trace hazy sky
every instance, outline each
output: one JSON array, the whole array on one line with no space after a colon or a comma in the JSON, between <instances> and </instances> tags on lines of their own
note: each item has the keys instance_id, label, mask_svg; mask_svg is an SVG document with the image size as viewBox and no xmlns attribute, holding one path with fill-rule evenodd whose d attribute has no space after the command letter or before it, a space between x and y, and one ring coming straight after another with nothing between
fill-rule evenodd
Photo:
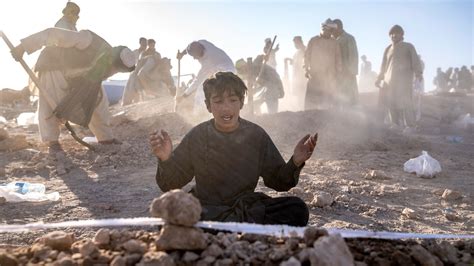
<instances>
[{"instance_id":1,"label":"hazy sky","mask_svg":"<svg viewBox=\"0 0 474 266\"><path fill-rule=\"evenodd\" d=\"M278 35L277 41L280 45L280 50L277 54L278 68L281 73L284 57L292 56L294 50L292 39L294 35L301 35L305 43L320 32L320 23L328 18L340 18L344 24L344 28L356 38L360 55L365 54L371 60L375 71L378 71L384 49L389 43L388 31L393 24L400 24L405 29L405 40L414 44L426 65L425 76L428 90L430 88L435 70L439 66L445 69L450 66L472 65L474 60L473 9L473 0L445 1L288 1L176 1L76 0L81 7L80 18L77 25L78 29L91 29L113 45L126 45L133 49L137 48L139 37L153 38L157 41L156 48L162 55L173 59L172 64L176 66L175 54L178 49L183 49L192 40L207 39L227 52L234 61L261 53L265 38ZM20 39L41 30L54 25L61 16L61 11L67 1L63 0L44 1L32 0L0 1L0 30L4 31L14 44L18 44ZM8 87L20 89L26 84L27 76L18 63L12 59L5 44L0 39L0 88ZM199 64L190 57L185 57L182 61L182 73L198 72ZM25 57L32 67L38 53ZM175 66L172 71L175 75L177 71ZM123 75L115 78L127 78Z\"/></svg>"}]
</instances>

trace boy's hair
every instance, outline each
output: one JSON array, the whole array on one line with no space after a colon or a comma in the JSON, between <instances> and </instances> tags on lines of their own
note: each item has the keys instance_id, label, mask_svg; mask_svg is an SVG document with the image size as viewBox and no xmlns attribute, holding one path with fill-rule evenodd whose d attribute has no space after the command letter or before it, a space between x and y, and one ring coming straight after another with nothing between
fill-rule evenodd
<instances>
[{"instance_id":1,"label":"boy's hair","mask_svg":"<svg viewBox=\"0 0 474 266\"><path fill-rule=\"evenodd\" d=\"M216 93L217 95L222 96L226 91L235 93L243 104L247 89L247 88L243 81L235 74L231 72L217 72L203 83L203 87L205 96L206 105L209 109L210 105L210 100L212 93Z\"/></svg>"}]
</instances>

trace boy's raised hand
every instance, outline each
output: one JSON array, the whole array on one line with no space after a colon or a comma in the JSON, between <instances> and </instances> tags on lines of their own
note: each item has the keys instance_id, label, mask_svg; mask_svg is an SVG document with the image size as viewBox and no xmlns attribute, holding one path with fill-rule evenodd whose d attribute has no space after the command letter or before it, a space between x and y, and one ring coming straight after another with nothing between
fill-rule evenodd
<instances>
[{"instance_id":1,"label":"boy's raised hand","mask_svg":"<svg viewBox=\"0 0 474 266\"><path fill-rule=\"evenodd\" d=\"M297 144L294 150L293 158L293 162L294 162L296 166L300 166L307 160L311 157L314 150L316 146L318 137L318 133L317 133L313 136L312 137L309 133L301 139Z\"/></svg>"},{"instance_id":2,"label":"boy's raised hand","mask_svg":"<svg viewBox=\"0 0 474 266\"><path fill-rule=\"evenodd\" d=\"M172 150L172 143L170 138L167 132L163 130L159 131L154 131L154 132L150 134L149 139L151 146L153 154L157 157L162 161L166 161L171 156Z\"/></svg>"}]
</instances>

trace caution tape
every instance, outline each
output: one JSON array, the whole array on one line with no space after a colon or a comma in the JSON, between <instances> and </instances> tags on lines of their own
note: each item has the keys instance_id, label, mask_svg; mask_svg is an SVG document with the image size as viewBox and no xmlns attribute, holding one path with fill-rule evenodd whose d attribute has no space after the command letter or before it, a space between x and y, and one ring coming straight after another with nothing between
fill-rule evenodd
<instances>
[{"instance_id":1,"label":"caution tape","mask_svg":"<svg viewBox=\"0 0 474 266\"><path fill-rule=\"evenodd\" d=\"M28 232L48 229L90 227L113 227L136 226L161 226L165 224L164 220L160 218L139 217L141 218L126 218L81 220L52 223L45 223L13 224L12 225L6 224L0 225L0 233L13 233ZM285 225L265 225L245 223L200 221L194 225L201 228L222 231L258 234L280 237L303 237L306 227L297 227ZM331 234L339 234L345 238L361 238L384 239L474 239L474 235L460 234L434 234L412 233L393 232L383 231L372 231L347 229L327 228L327 231Z\"/></svg>"}]
</instances>

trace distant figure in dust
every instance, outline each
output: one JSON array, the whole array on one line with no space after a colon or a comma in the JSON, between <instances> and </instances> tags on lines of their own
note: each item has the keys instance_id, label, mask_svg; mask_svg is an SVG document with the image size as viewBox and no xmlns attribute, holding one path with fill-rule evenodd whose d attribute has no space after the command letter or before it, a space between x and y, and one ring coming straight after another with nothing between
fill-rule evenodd
<instances>
[{"instance_id":1,"label":"distant figure in dust","mask_svg":"<svg viewBox=\"0 0 474 266\"><path fill-rule=\"evenodd\" d=\"M419 58L414 46L410 43L403 41L404 31L402 27L398 25L394 25L388 32L392 42L385 50L379 74L375 84L380 88L380 101L381 107L387 108L392 122L399 126L403 127L407 126L410 127L414 126L415 120L413 116L414 112L413 99L413 81L415 76L418 79L423 79L422 72L423 74L422 66Z\"/></svg>"},{"instance_id":2,"label":"distant figure in dust","mask_svg":"<svg viewBox=\"0 0 474 266\"><path fill-rule=\"evenodd\" d=\"M372 70L372 65L370 61L368 61L366 55L362 55L361 57L362 63L361 63L359 79L359 83L358 87L360 92L371 92L376 91L376 88L374 84L377 78L377 74Z\"/></svg>"},{"instance_id":3,"label":"distant figure in dust","mask_svg":"<svg viewBox=\"0 0 474 266\"><path fill-rule=\"evenodd\" d=\"M304 64L304 56L306 49L306 47L303 41L301 36L295 36L293 39L294 47L297 49L292 58L287 58L287 59L292 67L291 90L294 96L298 99L297 104L299 108L297 109L301 110L304 105L304 97L306 89L307 82L307 78L305 77Z\"/></svg>"},{"instance_id":4,"label":"distant figure in dust","mask_svg":"<svg viewBox=\"0 0 474 266\"><path fill-rule=\"evenodd\" d=\"M306 74L309 79L306 92L305 101L305 110L320 108L330 107L336 103L337 76L341 74L342 69L341 54L339 45L335 39L331 38L332 31L338 26L329 19L328 19L323 23L321 25L321 31L320 35L313 37L309 42L305 54L304 66L306 70Z\"/></svg>"},{"instance_id":5,"label":"distant figure in dust","mask_svg":"<svg viewBox=\"0 0 474 266\"><path fill-rule=\"evenodd\" d=\"M339 18L332 21L337 25L336 29L332 32L332 36L336 39L340 47L341 51L342 71L338 79L338 96L340 104L345 105L353 105L357 104L358 100L357 73L358 75L358 50L355 38L344 30L342 21Z\"/></svg>"}]
</instances>

